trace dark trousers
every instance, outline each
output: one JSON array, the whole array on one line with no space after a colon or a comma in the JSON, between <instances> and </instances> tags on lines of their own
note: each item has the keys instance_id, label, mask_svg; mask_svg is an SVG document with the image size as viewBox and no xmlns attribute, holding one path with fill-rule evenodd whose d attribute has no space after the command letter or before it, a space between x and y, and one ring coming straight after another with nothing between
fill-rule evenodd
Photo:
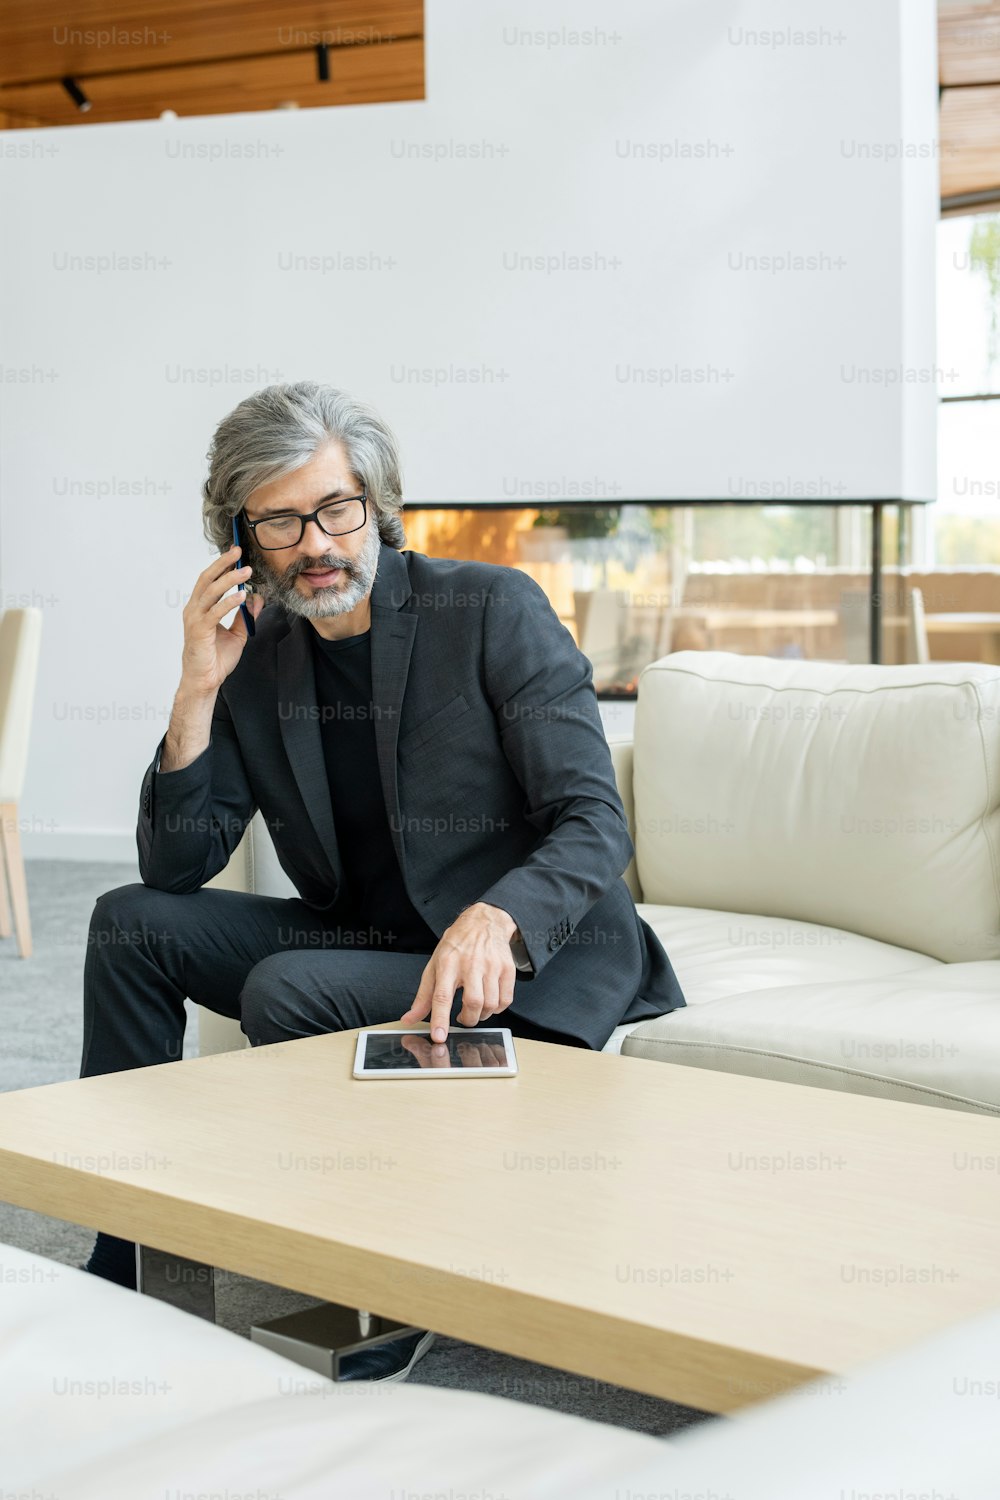
<instances>
[{"instance_id":1,"label":"dark trousers","mask_svg":"<svg viewBox=\"0 0 1000 1500\"><path fill-rule=\"evenodd\" d=\"M84 972L84 1024L81 1078L174 1061L181 1057L186 1018L185 997L217 1013L240 1020L244 1034L254 1046L397 1020L411 1005L430 955L341 945L349 935L331 925L298 898L278 898L207 888L188 894L165 893L140 883L116 888L98 899L91 922ZM512 1007L480 1024L508 1027L515 1035L576 1046L586 1045L576 1038L544 1029L517 1014L516 989ZM101 1234L94 1255L123 1262L133 1252L130 1244ZM453 1010L453 1021L461 1004L459 990Z\"/></svg>"},{"instance_id":2,"label":"dark trousers","mask_svg":"<svg viewBox=\"0 0 1000 1500\"><path fill-rule=\"evenodd\" d=\"M348 934L328 924L302 901L207 888L188 894L171 894L137 883L112 890L98 900L91 920L84 974L84 1028L81 1078L180 1059L185 1026L184 997L220 1014L240 1020L243 1032L254 1046L397 1020L411 1005L430 955L341 945ZM516 1035L580 1046L578 1039L546 1029L518 1016L516 1000L500 1017L487 1018L481 1025L509 1027ZM453 1009L453 1020L460 1006L460 990Z\"/></svg>"}]
</instances>

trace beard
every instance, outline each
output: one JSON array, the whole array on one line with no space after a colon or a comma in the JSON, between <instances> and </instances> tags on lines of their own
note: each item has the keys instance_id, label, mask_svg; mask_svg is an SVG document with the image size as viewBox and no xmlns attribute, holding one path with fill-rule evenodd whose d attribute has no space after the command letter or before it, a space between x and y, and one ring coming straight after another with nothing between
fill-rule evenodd
<instances>
[{"instance_id":1,"label":"beard","mask_svg":"<svg viewBox=\"0 0 1000 1500\"><path fill-rule=\"evenodd\" d=\"M282 573L271 564L267 552L257 551L253 564L257 590L264 598L266 603L276 602L289 613L308 619L327 618L347 613L361 603L375 579L382 541L377 528L373 524L357 558L339 556L333 551L326 551L321 558L300 559ZM321 568L342 568L344 580L314 591L309 598L296 587L296 579L300 573Z\"/></svg>"}]
</instances>

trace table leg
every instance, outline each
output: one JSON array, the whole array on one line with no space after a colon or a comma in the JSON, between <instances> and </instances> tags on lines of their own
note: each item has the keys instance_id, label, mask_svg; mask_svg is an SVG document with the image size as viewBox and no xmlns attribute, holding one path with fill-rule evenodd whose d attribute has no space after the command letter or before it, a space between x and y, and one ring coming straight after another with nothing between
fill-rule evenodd
<instances>
[{"instance_id":1,"label":"table leg","mask_svg":"<svg viewBox=\"0 0 1000 1500\"><path fill-rule=\"evenodd\" d=\"M307 1368L332 1380L338 1380L341 1359L363 1348L368 1348L421 1331L411 1325L404 1325L382 1317L336 1304L325 1303L277 1318L251 1328L251 1341L262 1345Z\"/></svg>"},{"instance_id":2,"label":"table leg","mask_svg":"<svg viewBox=\"0 0 1000 1500\"><path fill-rule=\"evenodd\" d=\"M136 1243L136 1277L137 1291L164 1301L214 1323L216 1314L215 1302L214 1267L206 1264Z\"/></svg>"}]
</instances>

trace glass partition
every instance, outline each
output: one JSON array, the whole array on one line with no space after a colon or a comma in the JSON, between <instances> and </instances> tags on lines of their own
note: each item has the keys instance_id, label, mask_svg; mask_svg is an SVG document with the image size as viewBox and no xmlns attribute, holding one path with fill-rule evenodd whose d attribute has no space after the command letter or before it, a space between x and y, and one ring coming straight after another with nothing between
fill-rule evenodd
<instances>
[{"instance_id":1,"label":"glass partition","mask_svg":"<svg viewBox=\"0 0 1000 1500\"><path fill-rule=\"evenodd\" d=\"M870 661L871 507L866 505L663 504L627 501L607 504L582 502L546 507L482 504L468 507L408 505L404 515L408 547L435 556L471 558L518 567L536 580L594 667L595 686L602 698L634 697L639 673L648 663L672 651L692 649L851 662ZM883 660L912 660L910 595L915 578L905 568L905 508L885 506L883 524Z\"/></svg>"}]
</instances>

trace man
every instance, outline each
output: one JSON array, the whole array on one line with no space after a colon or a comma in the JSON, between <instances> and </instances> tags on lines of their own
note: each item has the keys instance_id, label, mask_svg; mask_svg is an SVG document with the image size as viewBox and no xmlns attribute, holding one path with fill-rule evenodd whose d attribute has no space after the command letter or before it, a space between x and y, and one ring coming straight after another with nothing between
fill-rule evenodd
<instances>
[{"instance_id":1,"label":"man","mask_svg":"<svg viewBox=\"0 0 1000 1500\"><path fill-rule=\"evenodd\" d=\"M182 672L166 734L143 781L137 834L141 883L108 892L95 907L85 971L83 1077L159 1063L181 1056L185 998L236 1018L253 1046L383 1022L430 1023L432 1045L450 1025L506 1024L517 1035L597 1049L622 1021L662 1014L685 1004L668 958L619 878L633 853L594 694L590 666L534 581L512 568L405 553L399 463L393 435L373 412L336 389L310 382L266 388L240 403L213 435L203 509L206 534L221 553L199 576L184 610ZM258 808L299 897L288 900L202 888L225 865ZM411 1341L354 1356L356 1378L404 1374L422 1349ZM134 1286L134 1247L102 1233L87 1269ZM221 623L238 602L255 618L250 641L242 611Z\"/></svg>"}]
</instances>

